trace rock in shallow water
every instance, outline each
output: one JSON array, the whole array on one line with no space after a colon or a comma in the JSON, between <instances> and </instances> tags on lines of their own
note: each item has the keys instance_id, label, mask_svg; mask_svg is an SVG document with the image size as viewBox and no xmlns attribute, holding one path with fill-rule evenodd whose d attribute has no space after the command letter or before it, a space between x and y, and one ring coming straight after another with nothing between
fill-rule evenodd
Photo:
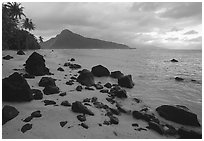
<instances>
[{"instance_id":1,"label":"rock in shallow water","mask_svg":"<svg viewBox=\"0 0 204 141\"><path fill-rule=\"evenodd\" d=\"M3 79L2 82L2 100L5 101L31 101L33 98L32 93L30 87L25 79L18 73L16 72L14 73L8 77Z\"/></svg>"},{"instance_id":2,"label":"rock in shallow water","mask_svg":"<svg viewBox=\"0 0 204 141\"><path fill-rule=\"evenodd\" d=\"M118 85L122 86L120 87L133 88L134 84L132 80L132 76L130 75L125 75L127 76L123 76L119 78L118 79Z\"/></svg>"},{"instance_id":3,"label":"rock in shallow water","mask_svg":"<svg viewBox=\"0 0 204 141\"><path fill-rule=\"evenodd\" d=\"M119 71L114 71L113 73L112 71L110 77L114 78L118 78L117 79L125 75Z\"/></svg>"},{"instance_id":4,"label":"rock in shallow water","mask_svg":"<svg viewBox=\"0 0 204 141\"><path fill-rule=\"evenodd\" d=\"M179 61L175 59L173 59L169 61L173 62L177 62Z\"/></svg>"},{"instance_id":5,"label":"rock in shallow water","mask_svg":"<svg viewBox=\"0 0 204 141\"><path fill-rule=\"evenodd\" d=\"M199 127L200 125L199 121L198 123L197 115L191 112L185 108L181 106L175 105L176 106L172 105L164 105L157 107L156 110L159 114L159 115L167 120L173 121L177 123L184 124L184 125L197 126Z\"/></svg>"},{"instance_id":6,"label":"rock in shallow water","mask_svg":"<svg viewBox=\"0 0 204 141\"><path fill-rule=\"evenodd\" d=\"M5 105L2 110L2 125L3 125L10 120L16 117L19 113L19 112L15 107L7 105Z\"/></svg>"},{"instance_id":7,"label":"rock in shallow water","mask_svg":"<svg viewBox=\"0 0 204 141\"><path fill-rule=\"evenodd\" d=\"M110 74L109 70L105 67L101 65L97 65L97 66L92 67L91 73L92 71L93 75L98 77L109 76Z\"/></svg>"}]
</instances>

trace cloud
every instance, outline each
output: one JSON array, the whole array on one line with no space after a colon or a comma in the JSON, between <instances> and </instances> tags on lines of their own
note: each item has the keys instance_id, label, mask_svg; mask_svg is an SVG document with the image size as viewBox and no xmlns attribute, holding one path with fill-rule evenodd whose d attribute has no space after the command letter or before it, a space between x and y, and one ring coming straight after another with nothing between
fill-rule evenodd
<instances>
[{"instance_id":1,"label":"cloud","mask_svg":"<svg viewBox=\"0 0 204 141\"><path fill-rule=\"evenodd\" d=\"M194 34L198 34L198 32L194 30L191 30L183 34L185 35Z\"/></svg>"},{"instance_id":2,"label":"cloud","mask_svg":"<svg viewBox=\"0 0 204 141\"><path fill-rule=\"evenodd\" d=\"M176 3L168 3L169 7L166 7L166 9L162 14L161 12L161 17L170 18L176 19L185 18L193 17L199 19L197 20L201 20L202 14L202 3L200 2L180 2Z\"/></svg>"},{"instance_id":3,"label":"cloud","mask_svg":"<svg viewBox=\"0 0 204 141\"><path fill-rule=\"evenodd\" d=\"M196 36L201 34L201 10L200 3L180 3L176 2L172 3L160 2L130 3L125 2L121 3L117 2L118 3L93 3L89 2L85 3L79 2L78 3L70 2L63 3L59 2L60 3L21 3L25 8L24 13L30 18L31 18L36 25L36 30L32 32L37 36L43 36L46 40L57 35L64 29L68 29L83 36L121 43L124 43L132 47L133 47L139 44L147 44L165 46L171 42L176 42L172 39L182 39L183 33L187 31L194 30L199 32ZM194 27L198 29L195 30Z\"/></svg>"},{"instance_id":4,"label":"cloud","mask_svg":"<svg viewBox=\"0 0 204 141\"><path fill-rule=\"evenodd\" d=\"M167 38L164 40L176 41L174 40L179 40L179 38L175 37L177 38Z\"/></svg>"},{"instance_id":5,"label":"cloud","mask_svg":"<svg viewBox=\"0 0 204 141\"><path fill-rule=\"evenodd\" d=\"M188 41L193 42L197 42L202 43L202 37L200 36L198 37L187 40Z\"/></svg>"}]
</instances>

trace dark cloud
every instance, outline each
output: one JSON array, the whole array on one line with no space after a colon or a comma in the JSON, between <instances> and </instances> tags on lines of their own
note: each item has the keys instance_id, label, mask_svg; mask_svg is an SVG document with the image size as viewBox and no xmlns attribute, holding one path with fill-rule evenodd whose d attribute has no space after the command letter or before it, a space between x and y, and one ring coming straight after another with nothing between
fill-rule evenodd
<instances>
[{"instance_id":1,"label":"dark cloud","mask_svg":"<svg viewBox=\"0 0 204 141\"><path fill-rule=\"evenodd\" d=\"M185 35L198 34L198 32L194 30L191 30L185 33L183 34Z\"/></svg>"}]
</instances>

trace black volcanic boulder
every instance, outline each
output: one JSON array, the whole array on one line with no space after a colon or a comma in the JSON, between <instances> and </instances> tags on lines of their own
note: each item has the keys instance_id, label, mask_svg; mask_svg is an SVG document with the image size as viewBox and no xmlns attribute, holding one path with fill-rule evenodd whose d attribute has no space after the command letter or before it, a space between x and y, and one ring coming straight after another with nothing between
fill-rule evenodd
<instances>
[{"instance_id":1,"label":"black volcanic boulder","mask_svg":"<svg viewBox=\"0 0 204 141\"><path fill-rule=\"evenodd\" d=\"M156 110L159 114L159 115L167 120L173 121L177 123L179 123L185 125L196 126L200 126L200 123L198 122L197 115L191 112L184 106L174 105L176 106L172 105L164 105L157 107Z\"/></svg>"},{"instance_id":2,"label":"black volcanic boulder","mask_svg":"<svg viewBox=\"0 0 204 141\"><path fill-rule=\"evenodd\" d=\"M114 78L118 78L117 79L125 75L119 71L113 71L115 72L111 72L110 77Z\"/></svg>"},{"instance_id":3,"label":"black volcanic boulder","mask_svg":"<svg viewBox=\"0 0 204 141\"><path fill-rule=\"evenodd\" d=\"M112 86L112 84L108 82L108 83L105 84L104 87L109 88L113 87Z\"/></svg>"},{"instance_id":4,"label":"black volcanic boulder","mask_svg":"<svg viewBox=\"0 0 204 141\"><path fill-rule=\"evenodd\" d=\"M3 57L4 60L8 60L13 59L13 57L9 55L7 55Z\"/></svg>"},{"instance_id":5,"label":"black volcanic boulder","mask_svg":"<svg viewBox=\"0 0 204 141\"><path fill-rule=\"evenodd\" d=\"M43 90L44 94L47 95L58 94L60 92L58 87L56 86L46 86Z\"/></svg>"},{"instance_id":6,"label":"black volcanic boulder","mask_svg":"<svg viewBox=\"0 0 204 141\"><path fill-rule=\"evenodd\" d=\"M178 81L184 81L184 79L180 77L175 77L175 80Z\"/></svg>"},{"instance_id":7,"label":"black volcanic boulder","mask_svg":"<svg viewBox=\"0 0 204 141\"><path fill-rule=\"evenodd\" d=\"M43 99L43 92L42 94L41 90L35 89L33 89L31 90L33 94L33 98L36 100L40 100Z\"/></svg>"},{"instance_id":8,"label":"black volcanic boulder","mask_svg":"<svg viewBox=\"0 0 204 141\"><path fill-rule=\"evenodd\" d=\"M92 67L91 73L92 72L94 76L98 77L109 76L110 74L109 70L105 67L101 65L97 65L97 66Z\"/></svg>"},{"instance_id":9,"label":"black volcanic boulder","mask_svg":"<svg viewBox=\"0 0 204 141\"><path fill-rule=\"evenodd\" d=\"M25 67L26 72L28 72L28 73L36 76L49 75L50 73L48 68L46 67L44 58L43 57L43 56L35 52L33 52L29 57L26 62Z\"/></svg>"},{"instance_id":10,"label":"black volcanic boulder","mask_svg":"<svg viewBox=\"0 0 204 141\"><path fill-rule=\"evenodd\" d=\"M40 80L38 85L42 87L51 86L56 86L55 81L56 80L50 77L42 77L41 80Z\"/></svg>"},{"instance_id":11,"label":"black volcanic boulder","mask_svg":"<svg viewBox=\"0 0 204 141\"><path fill-rule=\"evenodd\" d=\"M91 86L95 84L94 77L92 73L88 70L87 69L83 69L80 73L80 74L77 78L77 82L78 82L83 85L87 86Z\"/></svg>"},{"instance_id":12,"label":"black volcanic boulder","mask_svg":"<svg viewBox=\"0 0 204 141\"><path fill-rule=\"evenodd\" d=\"M132 80L132 76L130 75L125 75L127 76L123 76L119 78L118 79L118 85L122 86L120 87L133 88L134 84Z\"/></svg>"},{"instance_id":13,"label":"black volcanic boulder","mask_svg":"<svg viewBox=\"0 0 204 141\"><path fill-rule=\"evenodd\" d=\"M145 121L148 122L152 121L156 123L159 123L158 117L157 119L153 113L150 113L142 111L136 111L136 110L132 112L133 117L136 119L140 119Z\"/></svg>"},{"instance_id":14,"label":"black volcanic boulder","mask_svg":"<svg viewBox=\"0 0 204 141\"><path fill-rule=\"evenodd\" d=\"M115 96L119 98L127 98L127 93L125 89L123 89L119 86L115 86L110 89L110 94L113 96Z\"/></svg>"},{"instance_id":15,"label":"black volcanic boulder","mask_svg":"<svg viewBox=\"0 0 204 141\"><path fill-rule=\"evenodd\" d=\"M60 67L56 70L60 71L64 71L64 69Z\"/></svg>"},{"instance_id":16,"label":"black volcanic boulder","mask_svg":"<svg viewBox=\"0 0 204 141\"><path fill-rule=\"evenodd\" d=\"M73 112L87 114L93 116L94 116L94 113L91 111L79 101L75 101L77 102L72 103L72 107L71 107Z\"/></svg>"},{"instance_id":17,"label":"black volcanic boulder","mask_svg":"<svg viewBox=\"0 0 204 141\"><path fill-rule=\"evenodd\" d=\"M162 135L164 134L164 130L162 126L159 124L155 122L151 121L149 122L148 123L148 127L147 128L155 131Z\"/></svg>"},{"instance_id":18,"label":"black volcanic boulder","mask_svg":"<svg viewBox=\"0 0 204 141\"><path fill-rule=\"evenodd\" d=\"M18 73L16 72L14 73L8 77L3 79L2 82L2 100L5 101L31 101L33 98L32 93L30 87L25 79Z\"/></svg>"},{"instance_id":19,"label":"black volcanic boulder","mask_svg":"<svg viewBox=\"0 0 204 141\"><path fill-rule=\"evenodd\" d=\"M169 60L172 62L178 62L178 60L174 59Z\"/></svg>"},{"instance_id":20,"label":"black volcanic boulder","mask_svg":"<svg viewBox=\"0 0 204 141\"><path fill-rule=\"evenodd\" d=\"M34 79L36 77L34 75L28 74L24 74L23 77L29 79Z\"/></svg>"},{"instance_id":21,"label":"black volcanic boulder","mask_svg":"<svg viewBox=\"0 0 204 141\"><path fill-rule=\"evenodd\" d=\"M80 69L81 67L81 65L77 64L69 64L69 68L72 69Z\"/></svg>"},{"instance_id":22,"label":"black volcanic boulder","mask_svg":"<svg viewBox=\"0 0 204 141\"><path fill-rule=\"evenodd\" d=\"M179 128L178 130L178 134L180 137L178 138L183 139L202 139L202 134L194 131L192 130L188 130L184 128Z\"/></svg>"},{"instance_id":23,"label":"black volcanic boulder","mask_svg":"<svg viewBox=\"0 0 204 141\"><path fill-rule=\"evenodd\" d=\"M19 55L25 55L25 53L21 50L20 50L16 53Z\"/></svg>"},{"instance_id":24,"label":"black volcanic boulder","mask_svg":"<svg viewBox=\"0 0 204 141\"><path fill-rule=\"evenodd\" d=\"M16 117L19 113L19 111L14 107L7 105L5 105L2 110L2 125L3 125L10 120Z\"/></svg>"}]
</instances>

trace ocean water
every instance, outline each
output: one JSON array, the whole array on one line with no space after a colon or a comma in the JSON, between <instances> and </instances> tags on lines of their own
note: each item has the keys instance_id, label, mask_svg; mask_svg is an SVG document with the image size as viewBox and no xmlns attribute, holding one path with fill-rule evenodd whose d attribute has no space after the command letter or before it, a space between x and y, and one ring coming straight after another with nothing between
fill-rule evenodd
<instances>
[{"instance_id":1,"label":"ocean water","mask_svg":"<svg viewBox=\"0 0 204 141\"><path fill-rule=\"evenodd\" d=\"M174 104L185 105L192 111L198 115L198 119L202 122L202 51L171 50L157 49L138 49L124 50L112 49L108 50L72 49L66 50L55 50L55 54L61 56L61 60L63 61L68 58L74 57L77 63L81 64L83 68L86 68L90 70L94 66L100 64L105 66L111 71L119 70L125 74L131 74L135 85L133 89L127 89L128 95L133 97L137 97L141 99L149 106L153 109L163 104ZM109 78L99 78L95 80L104 83L108 81L113 83L117 83L117 81ZM173 79L177 76L184 78L184 82L178 82ZM169 61L174 58L180 62L174 63ZM197 81L191 81L192 79Z\"/></svg>"}]
</instances>

